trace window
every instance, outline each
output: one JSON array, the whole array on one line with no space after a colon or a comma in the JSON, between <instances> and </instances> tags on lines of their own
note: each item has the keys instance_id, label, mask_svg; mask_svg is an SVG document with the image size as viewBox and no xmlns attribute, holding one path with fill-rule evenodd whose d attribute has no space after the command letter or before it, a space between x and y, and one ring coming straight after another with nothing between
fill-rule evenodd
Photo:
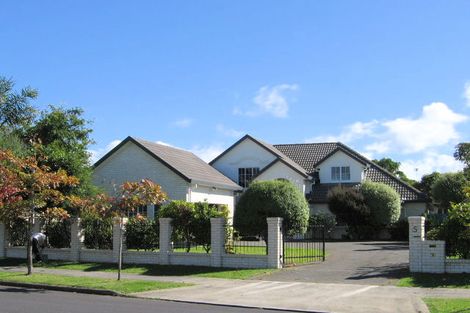
<instances>
[{"instance_id":1,"label":"window","mask_svg":"<svg viewBox=\"0 0 470 313\"><path fill-rule=\"evenodd\" d=\"M136 217L138 213L139 214L143 216L147 216L147 205L143 205L133 211L132 210L128 211L128 217L130 218L132 217Z\"/></svg>"},{"instance_id":2,"label":"window","mask_svg":"<svg viewBox=\"0 0 470 313\"><path fill-rule=\"evenodd\" d=\"M251 181L259 172L259 168L240 168L238 169L239 173L239 185L245 188L248 187L248 186Z\"/></svg>"},{"instance_id":3,"label":"window","mask_svg":"<svg viewBox=\"0 0 470 313\"><path fill-rule=\"evenodd\" d=\"M340 181L340 167L332 167L331 170L331 180L334 181Z\"/></svg>"},{"instance_id":4,"label":"window","mask_svg":"<svg viewBox=\"0 0 470 313\"><path fill-rule=\"evenodd\" d=\"M351 167L347 166L338 167L340 166L336 167L331 167L331 180L334 181L349 181L351 178L350 172L350 168Z\"/></svg>"}]
</instances>

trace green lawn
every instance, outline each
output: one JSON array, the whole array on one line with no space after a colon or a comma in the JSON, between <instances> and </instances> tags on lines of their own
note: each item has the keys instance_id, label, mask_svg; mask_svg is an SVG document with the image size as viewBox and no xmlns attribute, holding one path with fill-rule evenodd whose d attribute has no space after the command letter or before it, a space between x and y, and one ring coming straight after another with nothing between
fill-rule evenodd
<instances>
[{"instance_id":1,"label":"green lawn","mask_svg":"<svg viewBox=\"0 0 470 313\"><path fill-rule=\"evenodd\" d=\"M191 286L191 284L182 283L166 282L122 279L120 282L115 279L109 279L86 277L76 277L61 275L44 274L38 273L28 276L23 273L11 272L4 272L0 271L0 281L10 282L29 283L41 284L59 286L80 287L104 290L109 290L124 294L161 289L174 288L187 286Z\"/></svg>"},{"instance_id":2,"label":"green lawn","mask_svg":"<svg viewBox=\"0 0 470 313\"><path fill-rule=\"evenodd\" d=\"M450 299L432 298L428 298L423 300L427 305L431 313L470 313L470 299Z\"/></svg>"},{"instance_id":3,"label":"green lawn","mask_svg":"<svg viewBox=\"0 0 470 313\"><path fill-rule=\"evenodd\" d=\"M159 265L145 265L123 264L123 273L157 276L192 276L214 278L237 279L248 279L265 274L272 273L276 269L240 269L220 268L196 266ZM102 263L74 263L63 261L50 261L46 263L34 264L36 266L54 269L60 269L77 270L90 272L93 271L116 272L116 264ZM0 266L26 266L25 259L0 259Z\"/></svg>"},{"instance_id":4,"label":"green lawn","mask_svg":"<svg viewBox=\"0 0 470 313\"><path fill-rule=\"evenodd\" d=\"M470 288L470 274L440 274L421 273L417 274L413 274L412 276L403 278L398 281L397 286L402 287L414 287L437 288Z\"/></svg>"}]
</instances>

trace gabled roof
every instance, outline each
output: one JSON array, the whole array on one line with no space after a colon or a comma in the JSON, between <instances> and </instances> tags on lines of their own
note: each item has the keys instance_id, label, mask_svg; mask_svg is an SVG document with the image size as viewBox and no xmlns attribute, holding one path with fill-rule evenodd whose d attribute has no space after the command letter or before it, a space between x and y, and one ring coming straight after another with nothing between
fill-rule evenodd
<instances>
[{"instance_id":1,"label":"gabled roof","mask_svg":"<svg viewBox=\"0 0 470 313\"><path fill-rule=\"evenodd\" d=\"M283 153L274 146L270 144L263 141L257 139L247 134L240 139L209 163L211 166L218 160L225 155L235 147L242 142L247 139L249 139L275 156L277 158L262 170L263 173L266 169L270 167L279 161L283 163L306 178L308 177L308 173L305 169Z\"/></svg>"},{"instance_id":2,"label":"gabled roof","mask_svg":"<svg viewBox=\"0 0 470 313\"><path fill-rule=\"evenodd\" d=\"M392 187L400 194L403 201L427 201L428 199L426 195L420 191L404 182L394 175L371 161L352 149L341 143L338 142L334 143L317 143L295 144L286 144L274 145L275 148L279 150L301 166L308 172L311 173L325 160L337 152L340 151L369 167L366 171L366 179L376 182L382 182ZM318 186L319 198L315 201L320 201L320 195L327 193L322 192L332 187L328 183L328 186ZM326 198L322 199L321 201L326 201Z\"/></svg>"},{"instance_id":3,"label":"gabled roof","mask_svg":"<svg viewBox=\"0 0 470 313\"><path fill-rule=\"evenodd\" d=\"M226 187L235 190L241 190L242 188L224 175L195 155L191 152L173 147L159 144L141 139L134 138L129 136L94 164L94 169L98 166L112 155L128 142L132 142L151 156L169 168L178 175L188 182L195 183L206 183L215 187Z\"/></svg>"}]
</instances>

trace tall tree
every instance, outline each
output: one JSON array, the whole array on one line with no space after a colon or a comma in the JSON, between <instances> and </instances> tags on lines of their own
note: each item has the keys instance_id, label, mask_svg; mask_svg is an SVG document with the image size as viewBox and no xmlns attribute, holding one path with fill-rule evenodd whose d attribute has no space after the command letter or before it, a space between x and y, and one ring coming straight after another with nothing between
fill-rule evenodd
<instances>
[{"instance_id":1,"label":"tall tree","mask_svg":"<svg viewBox=\"0 0 470 313\"><path fill-rule=\"evenodd\" d=\"M408 178L404 172L400 170L400 167L401 163L393 160L390 158L383 158L379 160L375 159L371 161L380 166L396 176L405 182L412 186L415 186L419 183L414 180L409 178Z\"/></svg>"},{"instance_id":2,"label":"tall tree","mask_svg":"<svg viewBox=\"0 0 470 313\"><path fill-rule=\"evenodd\" d=\"M432 198L439 208L445 212L447 212L451 207L452 203L459 203L465 200L466 194L465 196L464 188L469 185L469 181L468 181L463 173L459 172L457 173L449 173L441 174L434 182L432 186L431 191Z\"/></svg>"},{"instance_id":3,"label":"tall tree","mask_svg":"<svg viewBox=\"0 0 470 313\"><path fill-rule=\"evenodd\" d=\"M12 219L21 218L28 220L28 229L29 239L27 243L28 275L32 273L32 249L31 234L33 221L35 217L40 216L51 218L56 217L64 217L68 216L67 212L61 208L66 199L59 189L64 186L74 186L78 184L78 179L69 175L63 170L54 171L44 165L34 156L23 158L15 156L11 151L5 150L0 150L0 220L6 224L9 223Z\"/></svg>"},{"instance_id":4,"label":"tall tree","mask_svg":"<svg viewBox=\"0 0 470 313\"><path fill-rule=\"evenodd\" d=\"M60 169L64 170L70 175L77 177L80 181L80 185L64 192L86 196L90 195L94 192L94 188L91 182L92 169L89 163L89 154L87 148L93 142L90 136L92 130L89 125L90 123L83 118L83 110L79 108L67 109L51 106L48 111L42 112L41 116L34 125L27 129L25 136L26 141L33 140L41 143L41 149L40 153L48 156L44 164L56 171Z\"/></svg>"},{"instance_id":5,"label":"tall tree","mask_svg":"<svg viewBox=\"0 0 470 313\"><path fill-rule=\"evenodd\" d=\"M30 103L30 100L36 99L38 95L37 90L30 87L26 87L17 92L13 90L15 85L13 81L4 77L0 77L0 128L7 129L10 131L25 127L26 126L31 124L36 115L36 111Z\"/></svg>"},{"instance_id":6,"label":"tall tree","mask_svg":"<svg viewBox=\"0 0 470 313\"><path fill-rule=\"evenodd\" d=\"M463 142L465 143L460 143L456 146L454 154L454 158L464 163L465 165L464 172L466 176L470 179L470 142Z\"/></svg>"}]
</instances>

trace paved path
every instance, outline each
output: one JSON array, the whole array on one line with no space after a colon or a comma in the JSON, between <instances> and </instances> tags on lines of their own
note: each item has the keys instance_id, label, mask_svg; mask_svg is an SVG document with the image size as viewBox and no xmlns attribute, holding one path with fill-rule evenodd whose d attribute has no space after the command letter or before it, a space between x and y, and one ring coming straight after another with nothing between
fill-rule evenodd
<instances>
[{"instance_id":1,"label":"paved path","mask_svg":"<svg viewBox=\"0 0 470 313\"><path fill-rule=\"evenodd\" d=\"M278 281L295 281L325 283L345 283L375 285L394 285L397 279L408 275L408 244L403 242L326 242L326 250L328 254L325 262L320 262L313 264L287 268L272 274L260 277L260 279Z\"/></svg>"},{"instance_id":2,"label":"paved path","mask_svg":"<svg viewBox=\"0 0 470 313\"><path fill-rule=\"evenodd\" d=\"M231 280L211 278L172 276L154 276L123 274L123 278L168 281L186 282L195 284L194 286L188 287L140 293L134 295L142 298L163 299L215 304L223 304L291 310L304 310L316 312L381 313L404 312L404 313L429 312L420 298L425 297L455 297L470 298L470 289L435 289L413 288L401 288L390 286L378 286L370 285L315 283L266 281L258 280ZM40 268L36 268L35 272L41 272L75 276L82 276L116 278L116 273L96 272L87 272L68 270L56 270ZM5 267L0 270L24 271L24 268L16 267Z\"/></svg>"}]
</instances>

